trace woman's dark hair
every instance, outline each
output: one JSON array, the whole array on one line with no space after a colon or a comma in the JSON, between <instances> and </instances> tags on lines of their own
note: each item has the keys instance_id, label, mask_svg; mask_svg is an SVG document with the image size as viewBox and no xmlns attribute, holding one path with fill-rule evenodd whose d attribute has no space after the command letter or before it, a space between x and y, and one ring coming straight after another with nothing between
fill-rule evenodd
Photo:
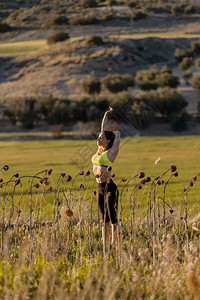
<instances>
[{"instance_id":1,"label":"woman's dark hair","mask_svg":"<svg viewBox=\"0 0 200 300\"><path fill-rule=\"evenodd\" d=\"M115 134L111 131L102 131L105 133L106 139L106 140L110 140L110 141L107 146L107 150L109 150L113 145L115 138Z\"/></svg>"}]
</instances>

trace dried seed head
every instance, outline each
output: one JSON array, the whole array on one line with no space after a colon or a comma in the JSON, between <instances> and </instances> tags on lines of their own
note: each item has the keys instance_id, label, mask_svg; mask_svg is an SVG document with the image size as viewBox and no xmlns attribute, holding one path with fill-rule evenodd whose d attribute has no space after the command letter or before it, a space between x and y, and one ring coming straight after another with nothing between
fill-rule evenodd
<instances>
[{"instance_id":1,"label":"dried seed head","mask_svg":"<svg viewBox=\"0 0 200 300\"><path fill-rule=\"evenodd\" d=\"M85 173L85 176L89 176L90 175L90 171L88 169Z\"/></svg>"},{"instance_id":2,"label":"dried seed head","mask_svg":"<svg viewBox=\"0 0 200 300\"><path fill-rule=\"evenodd\" d=\"M189 185L191 188L193 186L193 182L191 181Z\"/></svg>"},{"instance_id":3,"label":"dried seed head","mask_svg":"<svg viewBox=\"0 0 200 300\"><path fill-rule=\"evenodd\" d=\"M195 176L191 179L195 182L197 180L197 176Z\"/></svg>"},{"instance_id":4,"label":"dried seed head","mask_svg":"<svg viewBox=\"0 0 200 300\"><path fill-rule=\"evenodd\" d=\"M140 180L142 181L139 183L144 184L146 183L146 179L142 179L144 180Z\"/></svg>"},{"instance_id":5,"label":"dried seed head","mask_svg":"<svg viewBox=\"0 0 200 300\"><path fill-rule=\"evenodd\" d=\"M71 181L72 178L71 175L67 175L66 180L67 182Z\"/></svg>"},{"instance_id":6,"label":"dried seed head","mask_svg":"<svg viewBox=\"0 0 200 300\"><path fill-rule=\"evenodd\" d=\"M157 180L156 183L157 185L161 185L162 183L162 181L161 180Z\"/></svg>"},{"instance_id":7,"label":"dried seed head","mask_svg":"<svg viewBox=\"0 0 200 300\"><path fill-rule=\"evenodd\" d=\"M114 178L115 176L114 172L113 174L112 172L111 177Z\"/></svg>"},{"instance_id":8,"label":"dried seed head","mask_svg":"<svg viewBox=\"0 0 200 300\"><path fill-rule=\"evenodd\" d=\"M18 210L16 211L19 216L21 214L21 210Z\"/></svg>"},{"instance_id":9,"label":"dried seed head","mask_svg":"<svg viewBox=\"0 0 200 300\"><path fill-rule=\"evenodd\" d=\"M142 187L140 184L138 187L139 190L143 188Z\"/></svg>"},{"instance_id":10,"label":"dried seed head","mask_svg":"<svg viewBox=\"0 0 200 300\"><path fill-rule=\"evenodd\" d=\"M151 180L152 179L148 176L146 179L146 182L150 182Z\"/></svg>"},{"instance_id":11,"label":"dried seed head","mask_svg":"<svg viewBox=\"0 0 200 300\"><path fill-rule=\"evenodd\" d=\"M0 183L4 182L3 181L2 177L1 179L0 177Z\"/></svg>"},{"instance_id":12,"label":"dried seed head","mask_svg":"<svg viewBox=\"0 0 200 300\"><path fill-rule=\"evenodd\" d=\"M36 188L39 188L39 183L37 183L33 186Z\"/></svg>"},{"instance_id":13,"label":"dried seed head","mask_svg":"<svg viewBox=\"0 0 200 300\"><path fill-rule=\"evenodd\" d=\"M183 188L183 193L186 192L186 188Z\"/></svg>"},{"instance_id":14,"label":"dried seed head","mask_svg":"<svg viewBox=\"0 0 200 300\"><path fill-rule=\"evenodd\" d=\"M175 210L171 209L169 211L172 215L174 211Z\"/></svg>"},{"instance_id":15,"label":"dried seed head","mask_svg":"<svg viewBox=\"0 0 200 300\"><path fill-rule=\"evenodd\" d=\"M80 189L84 188L84 185L82 184L81 183L79 187Z\"/></svg>"},{"instance_id":16,"label":"dried seed head","mask_svg":"<svg viewBox=\"0 0 200 300\"><path fill-rule=\"evenodd\" d=\"M46 170L46 175L50 176L52 173L52 169L48 169L50 170Z\"/></svg>"},{"instance_id":17,"label":"dried seed head","mask_svg":"<svg viewBox=\"0 0 200 300\"><path fill-rule=\"evenodd\" d=\"M50 192L54 189L50 186L47 191Z\"/></svg>"},{"instance_id":18,"label":"dried seed head","mask_svg":"<svg viewBox=\"0 0 200 300\"><path fill-rule=\"evenodd\" d=\"M125 182L127 181L127 178L121 178L123 179L120 181Z\"/></svg>"},{"instance_id":19,"label":"dried seed head","mask_svg":"<svg viewBox=\"0 0 200 300\"><path fill-rule=\"evenodd\" d=\"M68 217L72 217L73 216L73 212L69 209L67 209L65 213L66 216Z\"/></svg>"},{"instance_id":20,"label":"dried seed head","mask_svg":"<svg viewBox=\"0 0 200 300\"><path fill-rule=\"evenodd\" d=\"M4 165L4 167L2 168L4 171L8 171L9 170L9 166L8 165Z\"/></svg>"},{"instance_id":21,"label":"dried seed head","mask_svg":"<svg viewBox=\"0 0 200 300\"><path fill-rule=\"evenodd\" d=\"M60 200L59 202L58 200L58 206L62 205L61 204Z\"/></svg>"},{"instance_id":22,"label":"dried seed head","mask_svg":"<svg viewBox=\"0 0 200 300\"><path fill-rule=\"evenodd\" d=\"M15 180L14 183L15 186L20 184L20 179L19 178Z\"/></svg>"},{"instance_id":23,"label":"dried seed head","mask_svg":"<svg viewBox=\"0 0 200 300\"><path fill-rule=\"evenodd\" d=\"M19 178L19 173L17 173L13 175L13 177L18 178Z\"/></svg>"},{"instance_id":24,"label":"dried seed head","mask_svg":"<svg viewBox=\"0 0 200 300\"><path fill-rule=\"evenodd\" d=\"M44 179L43 184L45 186L47 186L51 183L49 181L45 180Z\"/></svg>"},{"instance_id":25,"label":"dried seed head","mask_svg":"<svg viewBox=\"0 0 200 300\"><path fill-rule=\"evenodd\" d=\"M61 173L60 177L61 176L63 179L65 177L66 173Z\"/></svg>"},{"instance_id":26,"label":"dried seed head","mask_svg":"<svg viewBox=\"0 0 200 300\"><path fill-rule=\"evenodd\" d=\"M111 183L112 181L112 179L110 177L108 180L107 178L107 183Z\"/></svg>"},{"instance_id":27,"label":"dried seed head","mask_svg":"<svg viewBox=\"0 0 200 300\"><path fill-rule=\"evenodd\" d=\"M176 177L178 177L178 172L176 171L173 175Z\"/></svg>"},{"instance_id":28,"label":"dried seed head","mask_svg":"<svg viewBox=\"0 0 200 300\"><path fill-rule=\"evenodd\" d=\"M153 180L157 181L160 177L158 176Z\"/></svg>"},{"instance_id":29,"label":"dried seed head","mask_svg":"<svg viewBox=\"0 0 200 300\"><path fill-rule=\"evenodd\" d=\"M173 172L175 172L177 168L175 165L171 165L170 167L170 171Z\"/></svg>"},{"instance_id":30,"label":"dried seed head","mask_svg":"<svg viewBox=\"0 0 200 300\"><path fill-rule=\"evenodd\" d=\"M111 171L112 169L111 165L110 167L109 165L107 168L107 171Z\"/></svg>"},{"instance_id":31,"label":"dried seed head","mask_svg":"<svg viewBox=\"0 0 200 300\"><path fill-rule=\"evenodd\" d=\"M142 178L145 177L145 173L144 172L140 172L138 178Z\"/></svg>"},{"instance_id":32,"label":"dried seed head","mask_svg":"<svg viewBox=\"0 0 200 300\"><path fill-rule=\"evenodd\" d=\"M100 178L99 174L96 174L95 176L96 178Z\"/></svg>"},{"instance_id":33,"label":"dried seed head","mask_svg":"<svg viewBox=\"0 0 200 300\"><path fill-rule=\"evenodd\" d=\"M78 174L80 175L84 175L84 171L82 171Z\"/></svg>"},{"instance_id":34,"label":"dried seed head","mask_svg":"<svg viewBox=\"0 0 200 300\"><path fill-rule=\"evenodd\" d=\"M94 191L92 192L93 196L96 196L96 191Z\"/></svg>"}]
</instances>

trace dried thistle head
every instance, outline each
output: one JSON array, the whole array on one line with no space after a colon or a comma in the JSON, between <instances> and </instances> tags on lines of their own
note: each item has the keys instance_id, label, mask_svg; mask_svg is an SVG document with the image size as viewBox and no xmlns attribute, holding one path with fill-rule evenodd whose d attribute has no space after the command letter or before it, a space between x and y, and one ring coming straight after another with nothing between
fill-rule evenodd
<instances>
[{"instance_id":1,"label":"dried thistle head","mask_svg":"<svg viewBox=\"0 0 200 300\"><path fill-rule=\"evenodd\" d=\"M123 179L120 181L125 182L127 181L127 178L121 178Z\"/></svg>"},{"instance_id":2,"label":"dried thistle head","mask_svg":"<svg viewBox=\"0 0 200 300\"><path fill-rule=\"evenodd\" d=\"M46 186L47 186L51 183L49 181L45 180L44 182L43 180L43 185Z\"/></svg>"},{"instance_id":3,"label":"dried thistle head","mask_svg":"<svg viewBox=\"0 0 200 300\"><path fill-rule=\"evenodd\" d=\"M79 172L79 175L84 175L84 171L80 171L82 172Z\"/></svg>"},{"instance_id":4,"label":"dried thistle head","mask_svg":"<svg viewBox=\"0 0 200 300\"><path fill-rule=\"evenodd\" d=\"M157 180L156 183L157 185L161 185L162 184L162 180Z\"/></svg>"},{"instance_id":5,"label":"dried thistle head","mask_svg":"<svg viewBox=\"0 0 200 300\"><path fill-rule=\"evenodd\" d=\"M52 169L48 169L47 171L46 169L46 175L50 176L52 173Z\"/></svg>"},{"instance_id":6,"label":"dried thistle head","mask_svg":"<svg viewBox=\"0 0 200 300\"><path fill-rule=\"evenodd\" d=\"M66 216L68 217L72 217L73 215L73 214L72 210L68 209L67 209L65 213Z\"/></svg>"},{"instance_id":7,"label":"dried thistle head","mask_svg":"<svg viewBox=\"0 0 200 300\"><path fill-rule=\"evenodd\" d=\"M66 178L67 183L68 182L71 181L72 178L71 175L67 175Z\"/></svg>"},{"instance_id":8,"label":"dried thistle head","mask_svg":"<svg viewBox=\"0 0 200 300\"><path fill-rule=\"evenodd\" d=\"M142 181L139 183L144 184L146 183L146 179L142 179L144 180L140 180Z\"/></svg>"},{"instance_id":9,"label":"dried thistle head","mask_svg":"<svg viewBox=\"0 0 200 300\"><path fill-rule=\"evenodd\" d=\"M52 186L50 186L47 191L50 192L53 190Z\"/></svg>"},{"instance_id":10,"label":"dried thistle head","mask_svg":"<svg viewBox=\"0 0 200 300\"><path fill-rule=\"evenodd\" d=\"M176 177L178 177L178 172L176 170L176 173L175 171L173 175Z\"/></svg>"},{"instance_id":11,"label":"dried thistle head","mask_svg":"<svg viewBox=\"0 0 200 300\"><path fill-rule=\"evenodd\" d=\"M114 178L115 176L114 172L113 174L112 172L111 177Z\"/></svg>"},{"instance_id":12,"label":"dried thistle head","mask_svg":"<svg viewBox=\"0 0 200 300\"><path fill-rule=\"evenodd\" d=\"M142 187L140 184L138 187L139 190L143 188Z\"/></svg>"},{"instance_id":13,"label":"dried thistle head","mask_svg":"<svg viewBox=\"0 0 200 300\"><path fill-rule=\"evenodd\" d=\"M173 172L175 172L177 168L175 165L171 165L170 167L170 171Z\"/></svg>"},{"instance_id":14,"label":"dried thistle head","mask_svg":"<svg viewBox=\"0 0 200 300\"><path fill-rule=\"evenodd\" d=\"M80 184L79 188L82 189L84 188L84 185L82 184Z\"/></svg>"},{"instance_id":15,"label":"dried thistle head","mask_svg":"<svg viewBox=\"0 0 200 300\"><path fill-rule=\"evenodd\" d=\"M93 191L92 194L94 196L96 196L96 191Z\"/></svg>"},{"instance_id":16,"label":"dried thistle head","mask_svg":"<svg viewBox=\"0 0 200 300\"><path fill-rule=\"evenodd\" d=\"M144 178L145 177L145 173L144 172L140 172L138 176L138 178Z\"/></svg>"},{"instance_id":17,"label":"dried thistle head","mask_svg":"<svg viewBox=\"0 0 200 300\"><path fill-rule=\"evenodd\" d=\"M16 210L17 215L20 215L21 214L21 210Z\"/></svg>"},{"instance_id":18,"label":"dried thistle head","mask_svg":"<svg viewBox=\"0 0 200 300\"><path fill-rule=\"evenodd\" d=\"M192 178L192 179L194 183L197 179L197 176L195 176Z\"/></svg>"},{"instance_id":19,"label":"dried thistle head","mask_svg":"<svg viewBox=\"0 0 200 300\"><path fill-rule=\"evenodd\" d=\"M14 183L15 186L20 184L20 179L19 178L15 180Z\"/></svg>"},{"instance_id":20,"label":"dried thistle head","mask_svg":"<svg viewBox=\"0 0 200 300\"><path fill-rule=\"evenodd\" d=\"M39 188L39 183L37 183L33 186L36 188Z\"/></svg>"},{"instance_id":21,"label":"dried thistle head","mask_svg":"<svg viewBox=\"0 0 200 300\"><path fill-rule=\"evenodd\" d=\"M2 169L5 171L8 171L9 170L9 166L8 165L4 165Z\"/></svg>"},{"instance_id":22,"label":"dried thistle head","mask_svg":"<svg viewBox=\"0 0 200 300\"><path fill-rule=\"evenodd\" d=\"M171 209L169 210L170 214L173 214L174 211L175 210Z\"/></svg>"},{"instance_id":23,"label":"dried thistle head","mask_svg":"<svg viewBox=\"0 0 200 300\"><path fill-rule=\"evenodd\" d=\"M151 180L152 179L148 176L146 179L146 182L150 182Z\"/></svg>"},{"instance_id":24,"label":"dried thistle head","mask_svg":"<svg viewBox=\"0 0 200 300\"><path fill-rule=\"evenodd\" d=\"M154 181L155 181L159 180L160 176L156 176L158 177L155 177Z\"/></svg>"},{"instance_id":25,"label":"dried thistle head","mask_svg":"<svg viewBox=\"0 0 200 300\"><path fill-rule=\"evenodd\" d=\"M1 179L0 177L0 183L4 182L3 181L2 177Z\"/></svg>"},{"instance_id":26,"label":"dried thistle head","mask_svg":"<svg viewBox=\"0 0 200 300\"><path fill-rule=\"evenodd\" d=\"M88 169L85 173L85 176L89 176L90 175L90 171Z\"/></svg>"},{"instance_id":27,"label":"dried thistle head","mask_svg":"<svg viewBox=\"0 0 200 300\"><path fill-rule=\"evenodd\" d=\"M193 187L193 182L191 181L189 185L191 187Z\"/></svg>"},{"instance_id":28,"label":"dried thistle head","mask_svg":"<svg viewBox=\"0 0 200 300\"><path fill-rule=\"evenodd\" d=\"M183 188L183 193L186 192L186 188Z\"/></svg>"},{"instance_id":29,"label":"dried thistle head","mask_svg":"<svg viewBox=\"0 0 200 300\"><path fill-rule=\"evenodd\" d=\"M17 173L13 175L13 177L18 178L19 178L19 173Z\"/></svg>"},{"instance_id":30,"label":"dried thistle head","mask_svg":"<svg viewBox=\"0 0 200 300\"><path fill-rule=\"evenodd\" d=\"M110 167L109 165L107 168L107 171L111 171L112 169L111 165Z\"/></svg>"},{"instance_id":31,"label":"dried thistle head","mask_svg":"<svg viewBox=\"0 0 200 300\"><path fill-rule=\"evenodd\" d=\"M95 176L96 178L100 178L99 174L96 174Z\"/></svg>"},{"instance_id":32,"label":"dried thistle head","mask_svg":"<svg viewBox=\"0 0 200 300\"><path fill-rule=\"evenodd\" d=\"M66 173L61 173L60 175L63 179L65 177Z\"/></svg>"}]
</instances>

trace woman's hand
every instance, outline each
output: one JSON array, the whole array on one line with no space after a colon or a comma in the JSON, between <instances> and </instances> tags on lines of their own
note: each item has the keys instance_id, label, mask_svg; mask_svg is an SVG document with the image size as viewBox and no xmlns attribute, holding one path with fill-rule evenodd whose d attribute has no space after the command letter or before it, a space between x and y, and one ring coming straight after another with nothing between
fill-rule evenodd
<instances>
[{"instance_id":1,"label":"woman's hand","mask_svg":"<svg viewBox=\"0 0 200 300\"><path fill-rule=\"evenodd\" d=\"M105 112L105 115L108 115L113 112L113 108L109 106L109 110Z\"/></svg>"}]
</instances>

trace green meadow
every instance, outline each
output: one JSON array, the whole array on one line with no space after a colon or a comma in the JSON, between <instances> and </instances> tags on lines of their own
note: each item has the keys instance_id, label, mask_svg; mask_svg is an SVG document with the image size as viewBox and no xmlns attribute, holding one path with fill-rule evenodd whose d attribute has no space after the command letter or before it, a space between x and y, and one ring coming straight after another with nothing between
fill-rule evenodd
<instances>
[{"instance_id":1,"label":"green meadow","mask_svg":"<svg viewBox=\"0 0 200 300\"><path fill-rule=\"evenodd\" d=\"M124 184L120 182L123 177L130 178L141 171L152 178L152 179L164 173L172 164L177 166L178 177L172 177L166 189L166 200L177 212L182 204L182 191L190 182L193 176L200 172L200 158L199 154L200 146L200 141L198 136L174 136L172 137L145 137L125 138L121 139L121 145L119 154L113 166L114 180L119 187L120 192ZM8 179L17 172L21 175L33 175L40 171L52 168L51 183L54 186L61 172L69 173L73 179L79 171L90 169L91 175L85 178L84 191L90 190L94 182L94 178L92 171L91 157L96 152L96 141L78 140L60 140L30 141L12 141L0 143L1 158L1 166L5 164L9 165L9 171L1 174L2 178ZM188 203L189 207L189 217L197 214L199 210L199 185L198 180L189 191ZM128 185L129 191L125 190L122 199L122 205L124 210L124 214L128 215L129 200L128 196L135 183L140 183L138 178ZM146 207L147 196L151 183L142 187L138 193L137 200L141 207ZM73 188L78 188L83 179L79 176ZM163 193L164 184L158 187L158 193L161 197ZM160 164L155 165L154 162L158 157L162 157ZM162 178L166 182L171 173L169 172ZM23 188L17 187L16 192L20 193Z\"/></svg>"}]
</instances>

